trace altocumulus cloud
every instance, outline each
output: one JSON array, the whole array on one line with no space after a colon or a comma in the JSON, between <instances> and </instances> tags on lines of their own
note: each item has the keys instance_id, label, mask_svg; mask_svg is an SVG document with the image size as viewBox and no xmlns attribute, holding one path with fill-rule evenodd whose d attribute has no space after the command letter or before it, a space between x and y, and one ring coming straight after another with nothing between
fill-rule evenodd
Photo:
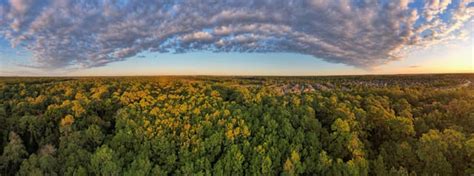
<instances>
[{"instance_id":1,"label":"altocumulus cloud","mask_svg":"<svg viewBox=\"0 0 474 176\"><path fill-rule=\"evenodd\" d=\"M35 67L50 68L86 68L102 66L112 62L123 60L143 52L170 52L179 53L203 50L218 52L288 52L310 55L330 62L347 64L363 68L370 68L402 57L413 47L425 47L437 42L465 37L466 33L461 31L464 25L473 19L472 1L468 0L326 0L108 0L100 1L78 0L0 0L0 35L9 41L13 47L23 47L32 52Z\"/></svg>"}]
</instances>

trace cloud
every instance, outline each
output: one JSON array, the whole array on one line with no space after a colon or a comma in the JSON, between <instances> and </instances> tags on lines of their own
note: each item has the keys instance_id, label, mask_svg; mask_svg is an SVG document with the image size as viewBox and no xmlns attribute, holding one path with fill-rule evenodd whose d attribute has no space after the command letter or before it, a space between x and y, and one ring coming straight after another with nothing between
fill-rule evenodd
<instances>
[{"instance_id":1,"label":"cloud","mask_svg":"<svg viewBox=\"0 0 474 176\"><path fill-rule=\"evenodd\" d=\"M25 0L11 0L7 2L0 2L0 36L10 41L12 46L23 47L32 52L35 66L46 68L86 68L103 66L109 63L124 60L143 52L174 52L179 53L203 50L218 52L287 52L311 55L329 62L345 64L363 68L369 68L402 58L411 50L423 48L447 40L455 39L466 32L460 31L465 24L473 19L473 9L468 0L429 0L416 3L410 0L379 1L375 0L238 0L198 0L176 1L151 0L147 1L131 0L117 1L113 0L91 1L47 0L43 1Z\"/></svg>"},{"instance_id":2,"label":"cloud","mask_svg":"<svg viewBox=\"0 0 474 176\"><path fill-rule=\"evenodd\" d=\"M429 22L430 21L434 18L435 14L436 15L440 13L443 13L447 8L449 4L453 1L449 0L426 0L424 8L425 8L425 16Z\"/></svg>"},{"instance_id":3,"label":"cloud","mask_svg":"<svg viewBox=\"0 0 474 176\"><path fill-rule=\"evenodd\" d=\"M213 37L210 33L206 32L198 31L200 32L196 32L189 34L187 34L181 37L180 40L181 41L186 43L189 42L199 42L212 41Z\"/></svg>"}]
</instances>

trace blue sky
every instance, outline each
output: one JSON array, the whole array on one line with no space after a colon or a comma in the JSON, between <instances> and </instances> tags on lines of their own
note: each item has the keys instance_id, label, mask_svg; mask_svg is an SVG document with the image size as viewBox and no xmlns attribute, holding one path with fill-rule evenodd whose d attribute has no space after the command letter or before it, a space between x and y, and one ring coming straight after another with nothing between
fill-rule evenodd
<instances>
[{"instance_id":1,"label":"blue sky","mask_svg":"<svg viewBox=\"0 0 474 176\"><path fill-rule=\"evenodd\" d=\"M128 1L112 4L101 3L79 4L75 2L49 0L40 2L17 0L0 0L0 76L74 76L127 75L339 75L364 74L444 73L473 72L473 4L462 0L407 1L403 0L362 2L341 0L337 1L319 0L293 1L276 1L268 5L262 1L233 1L217 3L212 6L179 1L164 4L160 1L136 4Z\"/></svg>"}]
</instances>

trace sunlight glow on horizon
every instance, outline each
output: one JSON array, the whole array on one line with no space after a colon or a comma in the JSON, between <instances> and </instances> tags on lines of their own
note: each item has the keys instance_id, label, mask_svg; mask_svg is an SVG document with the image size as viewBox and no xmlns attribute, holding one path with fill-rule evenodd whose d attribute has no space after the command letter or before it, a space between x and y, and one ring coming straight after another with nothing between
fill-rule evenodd
<instances>
[{"instance_id":1,"label":"sunlight glow on horizon","mask_svg":"<svg viewBox=\"0 0 474 176\"><path fill-rule=\"evenodd\" d=\"M462 45L437 46L431 49L417 52L411 54L406 58L377 67L372 70L366 70L341 64L328 63L319 59L306 55L286 53L263 53L257 54L196 52L181 54L167 54L145 53L145 58L139 57L133 57L121 62L111 63L104 67L100 67L80 70L49 70L46 72L33 68L24 67L17 64L16 60L27 60L23 57L29 54L15 55L7 55L0 53L1 76L142 76L165 75L293 75L297 76L326 75L353 75L376 74L412 74L435 73L474 73L474 61L473 59L474 47L467 42ZM13 59L8 58L4 59L2 57L12 57ZM15 70L22 70L16 73Z\"/></svg>"}]
</instances>

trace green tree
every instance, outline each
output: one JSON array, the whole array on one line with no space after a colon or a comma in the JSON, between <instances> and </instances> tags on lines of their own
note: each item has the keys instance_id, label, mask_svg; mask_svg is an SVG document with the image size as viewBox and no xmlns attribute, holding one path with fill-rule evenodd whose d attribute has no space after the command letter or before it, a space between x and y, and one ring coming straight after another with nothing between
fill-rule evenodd
<instances>
[{"instance_id":1,"label":"green tree","mask_svg":"<svg viewBox=\"0 0 474 176\"><path fill-rule=\"evenodd\" d=\"M9 142L5 147L3 150L3 153L1 157L1 165L2 173L6 175L14 175L19 168L21 163L28 155L28 154L22 140L19 135L18 135L14 132L10 132L9 137Z\"/></svg>"},{"instance_id":2,"label":"green tree","mask_svg":"<svg viewBox=\"0 0 474 176\"><path fill-rule=\"evenodd\" d=\"M18 173L20 175L26 175L24 176L33 175L47 175L51 176L58 175L58 166L59 166L56 158L55 157L56 148L53 146L49 144L44 146L39 150L38 154L33 154L26 160L22 162L21 167Z\"/></svg>"},{"instance_id":3,"label":"green tree","mask_svg":"<svg viewBox=\"0 0 474 176\"><path fill-rule=\"evenodd\" d=\"M96 150L96 151L91 157L90 164L90 168L93 173L97 175L112 175L110 176L116 175L120 175L121 173L121 168L119 164L117 163L117 159L114 153L114 151L105 145Z\"/></svg>"},{"instance_id":4,"label":"green tree","mask_svg":"<svg viewBox=\"0 0 474 176\"><path fill-rule=\"evenodd\" d=\"M436 130L431 130L427 133L423 134L421 138L420 137L419 147L417 151L418 156L424 164L423 169L423 174L433 175L437 174L442 175L452 175L452 167L443 153L446 153L448 149L448 145L443 139L441 134Z\"/></svg>"}]
</instances>

